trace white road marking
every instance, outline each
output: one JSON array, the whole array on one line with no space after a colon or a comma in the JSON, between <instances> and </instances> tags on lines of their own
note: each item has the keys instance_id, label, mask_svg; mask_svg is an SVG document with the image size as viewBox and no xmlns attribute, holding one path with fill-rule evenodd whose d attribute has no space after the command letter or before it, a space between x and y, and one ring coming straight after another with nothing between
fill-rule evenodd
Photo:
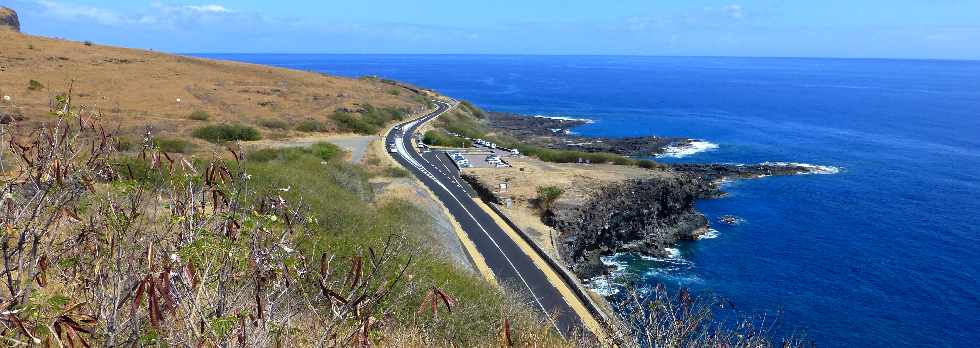
<instances>
[{"instance_id":1,"label":"white road marking","mask_svg":"<svg viewBox=\"0 0 980 348\"><path fill-rule=\"evenodd\" d=\"M549 316L549 311L545 308L540 300L521 273L497 242L451 190L429 172L414 158L414 154L406 149L403 139L396 135L395 144L399 155L431 179L448 193L494 245L527 289L534 300L551 321L556 330L562 338L565 338L564 333L558 328L557 321L553 319ZM407 131L414 134L414 130L406 125L413 126L420 120L418 119L401 126ZM451 109L451 107L438 114L424 120L423 124L432 119ZM423 156L419 156L427 163L432 164ZM456 183L462 190L462 187L457 180Z\"/></svg>"}]
</instances>

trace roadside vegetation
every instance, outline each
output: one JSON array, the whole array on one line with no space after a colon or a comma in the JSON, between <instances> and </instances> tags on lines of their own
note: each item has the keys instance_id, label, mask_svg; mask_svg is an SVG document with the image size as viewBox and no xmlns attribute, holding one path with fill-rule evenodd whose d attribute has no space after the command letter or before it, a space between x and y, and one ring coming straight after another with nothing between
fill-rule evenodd
<instances>
[{"instance_id":1,"label":"roadside vegetation","mask_svg":"<svg viewBox=\"0 0 980 348\"><path fill-rule=\"evenodd\" d=\"M423 143L434 146L461 148L472 147L472 143L464 138L451 135L442 130L427 130L423 136Z\"/></svg>"}]
</instances>

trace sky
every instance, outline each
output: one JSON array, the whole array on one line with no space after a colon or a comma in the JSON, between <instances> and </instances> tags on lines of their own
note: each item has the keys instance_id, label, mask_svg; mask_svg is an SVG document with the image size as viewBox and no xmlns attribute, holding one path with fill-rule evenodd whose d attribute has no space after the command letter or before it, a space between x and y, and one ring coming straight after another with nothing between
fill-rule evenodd
<instances>
[{"instance_id":1,"label":"sky","mask_svg":"<svg viewBox=\"0 0 980 348\"><path fill-rule=\"evenodd\" d=\"M32 34L178 53L382 53L405 54L532 54L814 57L980 59L980 0L823 0L819 1L745 0L712 1L692 0L620 0L592 1L552 0L449 0L381 1L363 0L325 1L209 0L202 2L92 0L88 1L43 0L0 0L0 4L15 9L21 17L22 31Z\"/></svg>"}]
</instances>

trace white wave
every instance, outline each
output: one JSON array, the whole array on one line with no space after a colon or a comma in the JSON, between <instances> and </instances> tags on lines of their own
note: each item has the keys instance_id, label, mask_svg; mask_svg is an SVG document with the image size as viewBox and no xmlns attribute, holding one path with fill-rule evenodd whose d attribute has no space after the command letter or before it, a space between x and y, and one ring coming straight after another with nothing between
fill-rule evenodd
<instances>
[{"instance_id":1,"label":"white wave","mask_svg":"<svg viewBox=\"0 0 980 348\"><path fill-rule=\"evenodd\" d=\"M570 121L582 121L590 124L595 122L594 120L583 118L579 118L564 116L557 116L539 115L535 115L532 117L538 118L551 119L555 120Z\"/></svg>"},{"instance_id":2,"label":"white wave","mask_svg":"<svg viewBox=\"0 0 980 348\"><path fill-rule=\"evenodd\" d=\"M709 142L701 140L690 139L689 141L670 145L663 149L663 153L656 155L657 158L681 158L703 152L719 148L719 145Z\"/></svg>"},{"instance_id":3,"label":"white wave","mask_svg":"<svg viewBox=\"0 0 980 348\"><path fill-rule=\"evenodd\" d=\"M584 285L598 294L604 297L614 296L620 292L621 284L616 283L612 281L610 277L602 276L587 279Z\"/></svg>"},{"instance_id":4,"label":"white wave","mask_svg":"<svg viewBox=\"0 0 980 348\"><path fill-rule=\"evenodd\" d=\"M719 231L715 229L709 228L708 231L701 235L697 238L698 240L713 239L717 238L719 235Z\"/></svg>"},{"instance_id":5,"label":"white wave","mask_svg":"<svg viewBox=\"0 0 980 348\"><path fill-rule=\"evenodd\" d=\"M677 259L681 258L681 253L679 249L675 248L665 248L664 250L667 254L669 259Z\"/></svg>"},{"instance_id":6,"label":"white wave","mask_svg":"<svg viewBox=\"0 0 980 348\"><path fill-rule=\"evenodd\" d=\"M793 166L798 167L802 167L808 169L808 173L801 173L804 174L819 174L823 175L838 174L841 170L841 168L833 166L827 166L810 164L806 163L790 162L765 162L764 165L783 166L788 167Z\"/></svg>"},{"instance_id":7,"label":"white wave","mask_svg":"<svg viewBox=\"0 0 980 348\"><path fill-rule=\"evenodd\" d=\"M610 271L610 275L618 277L624 274L628 266L626 262L618 259L619 254L615 254L608 256L601 256L600 259L602 263L608 267L613 267L614 269Z\"/></svg>"}]
</instances>

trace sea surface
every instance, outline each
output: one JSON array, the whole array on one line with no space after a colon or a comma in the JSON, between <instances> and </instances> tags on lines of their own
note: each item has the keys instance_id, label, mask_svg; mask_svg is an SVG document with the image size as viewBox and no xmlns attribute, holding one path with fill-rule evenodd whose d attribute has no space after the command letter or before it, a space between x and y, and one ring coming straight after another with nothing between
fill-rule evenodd
<instances>
[{"instance_id":1,"label":"sea surface","mask_svg":"<svg viewBox=\"0 0 980 348\"><path fill-rule=\"evenodd\" d=\"M203 55L213 57L349 76L372 75L406 81L472 102L485 109L539 115L585 118L596 121L574 130L585 135L622 136L657 135L689 137L702 140L702 152L680 151L677 156L659 160L673 162L799 162L838 168L837 174L768 178L727 183L728 198L702 201L697 206L713 221L713 237L678 245L673 258L646 259L628 254L606 258L620 269L606 290L614 300L619 286L633 278L646 287L656 283L714 293L730 300L746 315L756 317L765 313L780 320L776 332L804 332L820 346L976 346L980 340L980 61L945 61L660 57L407 55ZM745 220L732 227L716 220L727 213Z\"/></svg>"}]
</instances>

